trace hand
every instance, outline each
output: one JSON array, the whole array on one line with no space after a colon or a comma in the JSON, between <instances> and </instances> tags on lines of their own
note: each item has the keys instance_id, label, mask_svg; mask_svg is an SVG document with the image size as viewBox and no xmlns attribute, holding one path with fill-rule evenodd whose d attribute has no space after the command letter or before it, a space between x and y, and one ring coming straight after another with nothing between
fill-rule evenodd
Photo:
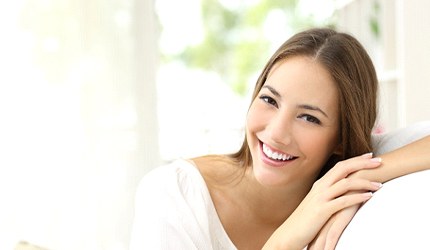
<instances>
[{"instance_id":1,"label":"hand","mask_svg":"<svg viewBox=\"0 0 430 250\"><path fill-rule=\"evenodd\" d=\"M332 216L323 227L320 231L317 236L308 246L307 250L317 250L322 249L327 250L331 250L335 249L338 241L344 230L350 222L362 204L357 204L343 209ZM357 174L358 172L353 173L346 178L359 178ZM375 183L381 187L382 185Z\"/></svg>"},{"instance_id":2,"label":"hand","mask_svg":"<svg viewBox=\"0 0 430 250\"><path fill-rule=\"evenodd\" d=\"M376 168L381 164L379 159L371 159L371 154L365 154L365 155L349 159L338 163L320 179L315 182L310 191L293 213L290 216L271 236L265 247L269 248L294 249L303 249L313 240L330 218L338 212L346 208L363 203L372 197L372 191L378 190L380 186L365 179L357 178L345 178L349 175L363 169Z\"/></svg>"},{"instance_id":3,"label":"hand","mask_svg":"<svg viewBox=\"0 0 430 250\"><path fill-rule=\"evenodd\" d=\"M341 235L346 227L352 219L358 210L361 205L353 205L342 210L338 212L330 218L320 231L317 236L308 246L307 250L317 250L322 249L327 250L331 250L335 249L337 243Z\"/></svg>"}]
</instances>

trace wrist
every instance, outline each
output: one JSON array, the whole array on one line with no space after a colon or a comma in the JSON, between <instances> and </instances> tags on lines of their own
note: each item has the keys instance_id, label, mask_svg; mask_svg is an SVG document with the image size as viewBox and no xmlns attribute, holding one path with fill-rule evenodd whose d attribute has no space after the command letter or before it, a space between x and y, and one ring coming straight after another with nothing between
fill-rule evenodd
<instances>
[{"instance_id":1,"label":"wrist","mask_svg":"<svg viewBox=\"0 0 430 250\"><path fill-rule=\"evenodd\" d=\"M289 233L285 231L280 232L278 228L271 236L262 249L265 250L283 250L287 249L290 250L301 250L304 248L297 245L297 242L299 242L299 240L292 237L293 233Z\"/></svg>"},{"instance_id":2,"label":"wrist","mask_svg":"<svg viewBox=\"0 0 430 250\"><path fill-rule=\"evenodd\" d=\"M275 234L271 236L269 240L266 243L263 248L265 250L301 250L305 249L307 244L300 244L305 242L299 237L300 238L295 238L293 233L290 234L288 233L283 232L282 235L276 236L276 232L275 230Z\"/></svg>"}]
</instances>

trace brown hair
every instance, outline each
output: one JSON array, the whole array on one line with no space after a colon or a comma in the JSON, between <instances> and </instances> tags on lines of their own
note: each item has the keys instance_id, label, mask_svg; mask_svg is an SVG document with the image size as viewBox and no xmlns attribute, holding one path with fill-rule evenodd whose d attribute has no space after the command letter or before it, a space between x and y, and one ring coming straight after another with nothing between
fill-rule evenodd
<instances>
[{"instance_id":1,"label":"brown hair","mask_svg":"<svg viewBox=\"0 0 430 250\"><path fill-rule=\"evenodd\" d=\"M272 67L281 60L295 56L308 56L313 58L326 68L336 83L339 94L339 135L341 147L341 151L339 155L332 155L329 160L322 169L321 174L323 174L336 164L338 161L372 151L371 138L371 134L377 115L377 92L378 86L376 74L373 64L369 56L359 41L350 35L326 28L316 28L297 33L280 46L267 63L258 79L253 93L252 100L254 100L263 86ZM240 150L231 156L243 166L250 166L252 161L246 136Z\"/></svg>"}]
</instances>

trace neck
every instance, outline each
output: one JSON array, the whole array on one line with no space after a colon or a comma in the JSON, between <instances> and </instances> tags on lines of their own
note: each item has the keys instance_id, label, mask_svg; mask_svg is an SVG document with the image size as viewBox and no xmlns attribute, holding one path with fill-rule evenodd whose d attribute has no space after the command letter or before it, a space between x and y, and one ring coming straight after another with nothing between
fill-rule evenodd
<instances>
[{"instance_id":1,"label":"neck","mask_svg":"<svg viewBox=\"0 0 430 250\"><path fill-rule=\"evenodd\" d=\"M251 166L247 167L242 166L236 161L226 156L216 155L193 158L193 161L199 169L207 184L217 210L221 217L232 214L235 216L223 221L225 224L229 219L236 220L238 215L236 211L243 211L242 216L251 216L246 219L251 219L259 224L264 224L270 227L277 227L285 221L297 207L309 191L314 181L303 182L303 180L280 187L266 187L256 180Z\"/></svg>"},{"instance_id":2,"label":"neck","mask_svg":"<svg viewBox=\"0 0 430 250\"><path fill-rule=\"evenodd\" d=\"M281 187L267 187L260 184L254 177L251 167L248 167L244 176L237 186L235 194L237 195L236 200L237 202L241 202L241 205L254 215L255 219L272 224L280 225L286 220L297 207L307 194L312 186L312 181L307 185L303 182Z\"/></svg>"}]
</instances>

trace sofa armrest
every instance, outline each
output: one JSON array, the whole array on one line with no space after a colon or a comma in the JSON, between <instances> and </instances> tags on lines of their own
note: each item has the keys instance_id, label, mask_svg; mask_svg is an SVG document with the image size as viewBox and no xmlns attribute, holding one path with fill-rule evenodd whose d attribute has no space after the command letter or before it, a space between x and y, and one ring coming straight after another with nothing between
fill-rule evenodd
<instances>
[{"instance_id":1,"label":"sofa armrest","mask_svg":"<svg viewBox=\"0 0 430 250\"><path fill-rule=\"evenodd\" d=\"M429 233L430 231L430 170L426 170L397 178L385 183L383 187L375 193L373 197L361 207L340 238L336 250L352 250L409 249L430 249Z\"/></svg>"}]
</instances>

